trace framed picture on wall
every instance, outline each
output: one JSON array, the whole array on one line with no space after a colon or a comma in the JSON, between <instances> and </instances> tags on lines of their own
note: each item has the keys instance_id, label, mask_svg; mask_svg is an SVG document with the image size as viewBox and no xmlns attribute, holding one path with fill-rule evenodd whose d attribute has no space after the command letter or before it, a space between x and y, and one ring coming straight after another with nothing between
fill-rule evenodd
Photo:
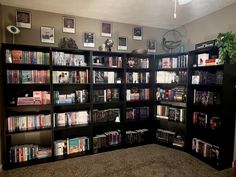
<instances>
[{"instance_id":1,"label":"framed picture on wall","mask_svg":"<svg viewBox=\"0 0 236 177\"><path fill-rule=\"evenodd\" d=\"M18 10L16 10L16 26L22 28L31 28L31 13L26 11Z\"/></svg>"},{"instance_id":2,"label":"framed picture on wall","mask_svg":"<svg viewBox=\"0 0 236 177\"><path fill-rule=\"evenodd\" d=\"M157 44L156 40L151 39L147 41L147 46L148 52L152 52L155 53L156 51L156 42Z\"/></svg>"},{"instance_id":3,"label":"framed picture on wall","mask_svg":"<svg viewBox=\"0 0 236 177\"><path fill-rule=\"evenodd\" d=\"M95 34L90 32L85 32L84 35L84 47L95 47Z\"/></svg>"},{"instance_id":4,"label":"framed picture on wall","mask_svg":"<svg viewBox=\"0 0 236 177\"><path fill-rule=\"evenodd\" d=\"M118 50L127 50L127 37L118 37Z\"/></svg>"},{"instance_id":5,"label":"framed picture on wall","mask_svg":"<svg viewBox=\"0 0 236 177\"><path fill-rule=\"evenodd\" d=\"M68 33L75 33L75 32L76 26L75 28L76 23L75 18L71 17L63 17L63 32Z\"/></svg>"},{"instance_id":6,"label":"framed picture on wall","mask_svg":"<svg viewBox=\"0 0 236 177\"><path fill-rule=\"evenodd\" d=\"M54 33L54 27L42 26L41 29L41 42L44 43L54 43L55 34Z\"/></svg>"},{"instance_id":7,"label":"framed picture on wall","mask_svg":"<svg viewBox=\"0 0 236 177\"><path fill-rule=\"evenodd\" d=\"M102 22L101 25L101 36L107 37L111 37L112 28L112 24L107 22Z\"/></svg>"},{"instance_id":8,"label":"framed picture on wall","mask_svg":"<svg viewBox=\"0 0 236 177\"><path fill-rule=\"evenodd\" d=\"M138 26L135 26L133 29L133 39L136 40L142 40L142 27Z\"/></svg>"}]
</instances>

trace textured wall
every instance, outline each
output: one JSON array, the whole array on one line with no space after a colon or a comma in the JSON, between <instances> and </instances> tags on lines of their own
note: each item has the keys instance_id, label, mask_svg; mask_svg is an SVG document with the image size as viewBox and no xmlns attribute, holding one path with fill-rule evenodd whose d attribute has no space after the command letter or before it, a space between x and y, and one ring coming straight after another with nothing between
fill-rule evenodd
<instances>
[{"instance_id":1,"label":"textured wall","mask_svg":"<svg viewBox=\"0 0 236 177\"><path fill-rule=\"evenodd\" d=\"M210 40L215 39L219 32L224 32L231 31L236 32L236 19L235 21L236 13L236 4L232 4L234 5L229 6L209 15L189 23L177 29L178 30L183 34L186 47L187 50L193 50L195 46L195 44L206 41Z\"/></svg>"},{"instance_id":2,"label":"textured wall","mask_svg":"<svg viewBox=\"0 0 236 177\"><path fill-rule=\"evenodd\" d=\"M91 48L91 50L98 50L98 48L108 37L101 37L100 31L101 27L101 20L92 19L79 17L76 17L76 34L70 34L62 32L62 20L63 14L59 14L40 11L28 10L32 12L32 29L27 29L21 28L21 33L15 37L15 43L19 44L40 45L48 45L50 44L40 43L40 26L51 26L55 28L55 43L51 46L57 46L60 39L65 36L73 38L76 42L79 48L83 48L82 45L82 40L83 42L82 36L84 32L94 32L96 37L95 43L95 48ZM132 51L133 49L142 48L147 49L147 39L157 39L157 44L158 52L163 53L160 43L162 36L166 31L165 29L161 29L148 27L143 27L143 41L132 40L132 33L133 25L113 22L112 24L113 28L112 38L114 41L114 46L111 51L117 51L117 40L118 36L126 36L128 39L128 51ZM16 7L3 6L3 25L4 27L11 24L15 25L15 21ZM3 28L3 42L12 43L12 36Z\"/></svg>"}]
</instances>

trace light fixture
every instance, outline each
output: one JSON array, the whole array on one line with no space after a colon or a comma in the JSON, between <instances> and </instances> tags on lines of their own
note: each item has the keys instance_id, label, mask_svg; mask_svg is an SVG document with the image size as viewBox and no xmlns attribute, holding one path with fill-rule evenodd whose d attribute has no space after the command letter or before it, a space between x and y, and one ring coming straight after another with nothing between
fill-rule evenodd
<instances>
[{"instance_id":1,"label":"light fixture","mask_svg":"<svg viewBox=\"0 0 236 177\"><path fill-rule=\"evenodd\" d=\"M179 6L180 5L184 5L191 2L193 0L178 0L174 0L174 19L178 18L177 17L177 1L178 1Z\"/></svg>"}]
</instances>

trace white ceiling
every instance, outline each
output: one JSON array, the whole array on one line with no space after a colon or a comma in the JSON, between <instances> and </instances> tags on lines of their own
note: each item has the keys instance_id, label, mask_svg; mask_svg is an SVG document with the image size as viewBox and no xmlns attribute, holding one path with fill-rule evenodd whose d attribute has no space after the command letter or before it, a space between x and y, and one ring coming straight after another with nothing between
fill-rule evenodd
<instances>
[{"instance_id":1,"label":"white ceiling","mask_svg":"<svg viewBox=\"0 0 236 177\"><path fill-rule=\"evenodd\" d=\"M64 14L98 19L114 22L126 23L144 26L158 27L161 28L172 29L180 26L199 18L207 15L213 12L223 8L236 2L236 0L194 0L187 4L181 6L177 6L177 19L173 19L174 7L174 0L0 0L0 4L6 5L32 9L52 12Z\"/></svg>"}]
</instances>

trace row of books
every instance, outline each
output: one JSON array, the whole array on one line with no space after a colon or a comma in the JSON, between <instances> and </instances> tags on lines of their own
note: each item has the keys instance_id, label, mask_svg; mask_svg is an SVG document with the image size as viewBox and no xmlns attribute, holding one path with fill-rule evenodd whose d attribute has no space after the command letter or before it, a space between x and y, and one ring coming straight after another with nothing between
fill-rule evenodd
<instances>
[{"instance_id":1,"label":"row of books","mask_svg":"<svg viewBox=\"0 0 236 177\"><path fill-rule=\"evenodd\" d=\"M107 148L107 147L119 145L121 142L121 131L119 130L115 131L113 131L102 133L104 134L97 135L94 137L93 138L93 149L94 153L98 152L100 149Z\"/></svg>"},{"instance_id":2,"label":"row of books","mask_svg":"<svg viewBox=\"0 0 236 177\"><path fill-rule=\"evenodd\" d=\"M12 50L6 49L6 63L21 64L43 64L48 65L49 63L49 53L42 52L36 51L28 51L16 50Z\"/></svg>"},{"instance_id":3,"label":"row of books","mask_svg":"<svg viewBox=\"0 0 236 177\"><path fill-rule=\"evenodd\" d=\"M87 103L88 101L88 90L82 89L84 90L76 90L75 92L67 94L60 94L60 92L58 91L54 91L54 103L57 104L64 104L81 103Z\"/></svg>"},{"instance_id":4,"label":"row of books","mask_svg":"<svg viewBox=\"0 0 236 177\"><path fill-rule=\"evenodd\" d=\"M216 165L218 165L218 164L217 160L219 159L220 151L220 150L219 146L213 145L209 143L197 138L193 138L192 141L192 151L196 152L196 153L200 154L204 157L210 159L212 159L216 161Z\"/></svg>"},{"instance_id":5,"label":"row of books","mask_svg":"<svg viewBox=\"0 0 236 177\"><path fill-rule=\"evenodd\" d=\"M221 117L214 116L210 116L207 114L200 112L193 112L193 125L194 125L198 127L205 128L209 128L213 130L220 128L221 123L220 118Z\"/></svg>"},{"instance_id":6,"label":"row of books","mask_svg":"<svg viewBox=\"0 0 236 177\"><path fill-rule=\"evenodd\" d=\"M54 51L53 50L52 55L53 65L70 66L87 66L87 64L85 60L85 56L84 55L74 54L70 54L62 52Z\"/></svg>"},{"instance_id":7,"label":"row of books","mask_svg":"<svg viewBox=\"0 0 236 177\"><path fill-rule=\"evenodd\" d=\"M186 109L179 108L167 106L161 105L157 105L156 109L157 113L156 111L156 117L162 119L166 119L172 121L180 122L184 122L186 117Z\"/></svg>"},{"instance_id":8,"label":"row of books","mask_svg":"<svg viewBox=\"0 0 236 177\"><path fill-rule=\"evenodd\" d=\"M46 147L42 147L38 145L28 144L24 144L26 145L16 145L11 147L9 151L9 157L10 163L17 163L29 161L35 159L40 159L50 157L52 156L52 152L51 148Z\"/></svg>"},{"instance_id":9,"label":"row of books","mask_svg":"<svg viewBox=\"0 0 236 177\"><path fill-rule=\"evenodd\" d=\"M172 72L168 71L157 71L156 74L156 83L170 84L173 83L183 84L187 83L187 72L185 71Z\"/></svg>"},{"instance_id":10,"label":"row of books","mask_svg":"<svg viewBox=\"0 0 236 177\"><path fill-rule=\"evenodd\" d=\"M131 57L127 58L127 67L132 68L149 68L149 59L147 58L142 58Z\"/></svg>"},{"instance_id":11,"label":"row of books","mask_svg":"<svg viewBox=\"0 0 236 177\"><path fill-rule=\"evenodd\" d=\"M77 71L79 70L75 71L53 71L53 83L56 84L84 84L89 83L89 70L87 69L84 71Z\"/></svg>"},{"instance_id":12,"label":"row of books","mask_svg":"<svg viewBox=\"0 0 236 177\"><path fill-rule=\"evenodd\" d=\"M144 83L149 83L150 75L150 73L148 72L141 72L143 73L139 72L127 72L126 75L126 83L132 83L136 84L141 83L146 84Z\"/></svg>"},{"instance_id":13,"label":"row of books","mask_svg":"<svg viewBox=\"0 0 236 177\"><path fill-rule=\"evenodd\" d=\"M62 156L67 154L67 155L75 153L77 153L85 151L89 151L90 149L89 142L89 138L87 137L78 137L74 138L68 138L65 140L58 140L54 141L54 155L57 156Z\"/></svg>"},{"instance_id":14,"label":"row of books","mask_svg":"<svg viewBox=\"0 0 236 177\"><path fill-rule=\"evenodd\" d=\"M149 117L149 107L145 106L146 107L140 107L126 108L126 120L137 120L148 119Z\"/></svg>"},{"instance_id":15,"label":"row of books","mask_svg":"<svg viewBox=\"0 0 236 177\"><path fill-rule=\"evenodd\" d=\"M93 64L95 66L113 67L116 68L122 68L122 64L123 58L119 56L92 56Z\"/></svg>"},{"instance_id":16,"label":"row of books","mask_svg":"<svg viewBox=\"0 0 236 177\"><path fill-rule=\"evenodd\" d=\"M149 88L141 89L135 88L131 88L133 89L127 89L126 92L126 100L129 101L134 101L145 100L149 100L150 98L150 90Z\"/></svg>"},{"instance_id":17,"label":"row of books","mask_svg":"<svg viewBox=\"0 0 236 177\"><path fill-rule=\"evenodd\" d=\"M38 115L30 115L12 116L8 117L7 122L8 120L8 132L16 132L34 130L47 128L51 127L51 115L40 114Z\"/></svg>"},{"instance_id":18,"label":"row of books","mask_svg":"<svg viewBox=\"0 0 236 177\"><path fill-rule=\"evenodd\" d=\"M149 134L149 130L147 129L139 129L132 131L130 130L126 131L126 144L139 144L144 142L148 140Z\"/></svg>"},{"instance_id":19,"label":"row of books","mask_svg":"<svg viewBox=\"0 0 236 177\"><path fill-rule=\"evenodd\" d=\"M175 88L168 89L157 87L156 95L156 99L160 101L177 101L182 102L186 101L186 93L187 95L186 88L184 87L179 86L177 87L173 87Z\"/></svg>"},{"instance_id":20,"label":"row of books","mask_svg":"<svg viewBox=\"0 0 236 177\"><path fill-rule=\"evenodd\" d=\"M109 122L120 122L120 109L116 108L111 109L99 110L97 109L93 110L93 121L94 123Z\"/></svg>"},{"instance_id":21,"label":"row of books","mask_svg":"<svg viewBox=\"0 0 236 177\"><path fill-rule=\"evenodd\" d=\"M217 55L214 56L209 54L210 53L200 53L202 54L198 54L197 57L197 62L198 66L206 66L219 65L224 63L219 59Z\"/></svg>"},{"instance_id":22,"label":"row of books","mask_svg":"<svg viewBox=\"0 0 236 177\"><path fill-rule=\"evenodd\" d=\"M179 135L175 132L167 130L161 129L157 129L156 136L157 141L165 143L170 144L177 147L181 147L181 148L185 146L184 137L180 135Z\"/></svg>"},{"instance_id":23,"label":"row of books","mask_svg":"<svg viewBox=\"0 0 236 177\"><path fill-rule=\"evenodd\" d=\"M33 95L31 96L19 97L17 99L17 106L24 105L46 105L51 103L50 93L47 91L33 91Z\"/></svg>"},{"instance_id":24,"label":"row of books","mask_svg":"<svg viewBox=\"0 0 236 177\"><path fill-rule=\"evenodd\" d=\"M75 112L68 112L58 113L54 113L53 118L54 127L59 127L63 126L63 127L67 126L71 126L84 124L88 124L90 119L90 115L88 111L79 111Z\"/></svg>"},{"instance_id":25,"label":"row of books","mask_svg":"<svg viewBox=\"0 0 236 177\"><path fill-rule=\"evenodd\" d=\"M105 71L95 70L97 71L93 71L93 83L97 84L101 83L99 84L103 84L108 83L108 84L121 83L121 79L122 78L118 77L118 73L113 71Z\"/></svg>"},{"instance_id":26,"label":"row of books","mask_svg":"<svg viewBox=\"0 0 236 177\"><path fill-rule=\"evenodd\" d=\"M50 82L50 71L48 70L7 70L7 83L10 84L45 84Z\"/></svg>"},{"instance_id":27,"label":"row of books","mask_svg":"<svg viewBox=\"0 0 236 177\"><path fill-rule=\"evenodd\" d=\"M93 103L106 102L119 101L120 97L120 90L117 88L110 88L106 89L94 90L93 100L95 102Z\"/></svg>"},{"instance_id":28,"label":"row of books","mask_svg":"<svg viewBox=\"0 0 236 177\"><path fill-rule=\"evenodd\" d=\"M193 75L192 76L192 84L203 84L207 85L214 84L223 84L223 71L219 71L212 73L208 71L195 71Z\"/></svg>"},{"instance_id":29,"label":"row of books","mask_svg":"<svg viewBox=\"0 0 236 177\"><path fill-rule=\"evenodd\" d=\"M194 93L193 102L194 104L205 105L219 105L221 102L221 97L219 92L203 91L201 91L194 89Z\"/></svg>"},{"instance_id":30,"label":"row of books","mask_svg":"<svg viewBox=\"0 0 236 177\"><path fill-rule=\"evenodd\" d=\"M188 66L188 55L181 55L181 56L169 58L169 57L159 59L158 62L158 68L161 68L159 69L164 68L187 68Z\"/></svg>"}]
</instances>

